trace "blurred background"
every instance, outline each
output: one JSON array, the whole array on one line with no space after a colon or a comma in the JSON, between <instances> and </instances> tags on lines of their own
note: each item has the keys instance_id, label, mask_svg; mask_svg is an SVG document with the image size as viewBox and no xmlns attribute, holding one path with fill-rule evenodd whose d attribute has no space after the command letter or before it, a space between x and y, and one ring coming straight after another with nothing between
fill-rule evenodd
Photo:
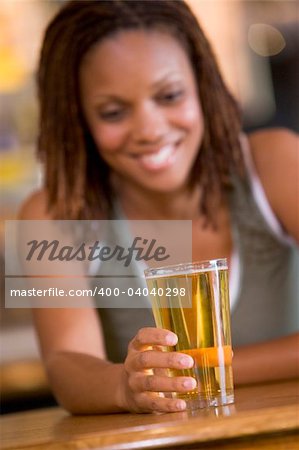
<instances>
[{"instance_id":1,"label":"blurred background","mask_svg":"<svg viewBox=\"0 0 299 450\"><path fill-rule=\"evenodd\" d=\"M1 314L0 356L1 382L1 413L7 413L55 404L49 390L46 378L39 359L38 348L28 310L4 309L4 221L15 218L20 205L26 197L42 183L42 169L35 157L38 115L35 81L35 75L42 38L47 23L64 2L56 0L0 0L0 190L1 210L0 214ZM243 114L244 129L248 131L271 126L283 126L299 132L299 7L296 1L272 0L187 0L199 19L212 43L226 82L240 103Z\"/></svg>"}]
</instances>

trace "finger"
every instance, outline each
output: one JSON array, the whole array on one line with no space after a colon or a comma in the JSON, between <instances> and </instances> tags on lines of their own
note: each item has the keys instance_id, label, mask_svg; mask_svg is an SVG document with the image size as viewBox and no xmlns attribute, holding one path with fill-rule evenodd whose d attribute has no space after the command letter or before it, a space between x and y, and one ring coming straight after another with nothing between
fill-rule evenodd
<instances>
[{"instance_id":1,"label":"finger","mask_svg":"<svg viewBox=\"0 0 299 450\"><path fill-rule=\"evenodd\" d=\"M129 354L126 360L125 365L127 371L141 371L145 369L167 368L172 369L176 369L180 370L185 369L192 368L194 364L194 361L192 357L188 355L176 352L162 352L149 350Z\"/></svg>"},{"instance_id":2,"label":"finger","mask_svg":"<svg viewBox=\"0 0 299 450\"><path fill-rule=\"evenodd\" d=\"M172 377L152 375L148 375L137 373L130 377L129 383L132 390L136 392L142 392L146 391L157 392L188 392L195 389L197 384L195 379L191 377Z\"/></svg>"},{"instance_id":3,"label":"finger","mask_svg":"<svg viewBox=\"0 0 299 450\"><path fill-rule=\"evenodd\" d=\"M132 340L129 345L129 350L142 350L146 347L154 345L173 346L177 344L178 340L177 335L169 330L156 328L153 327L141 328L136 335Z\"/></svg>"},{"instance_id":4,"label":"finger","mask_svg":"<svg viewBox=\"0 0 299 450\"><path fill-rule=\"evenodd\" d=\"M152 369L154 374L156 375L165 376L169 376L169 372L167 368L156 368ZM154 346L153 345L152 350L161 351L165 351L163 346Z\"/></svg>"},{"instance_id":5,"label":"finger","mask_svg":"<svg viewBox=\"0 0 299 450\"><path fill-rule=\"evenodd\" d=\"M179 399L172 399L164 397L160 397L159 395L150 393L142 393L137 396L136 400L139 407L139 412L177 412L182 411L186 409L186 401Z\"/></svg>"},{"instance_id":6,"label":"finger","mask_svg":"<svg viewBox=\"0 0 299 450\"><path fill-rule=\"evenodd\" d=\"M168 369L162 368L156 368L152 370L155 375L164 376L169 376L169 372Z\"/></svg>"},{"instance_id":7,"label":"finger","mask_svg":"<svg viewBox=\"0 0 299 450\"><path fill-rule=\"evenodd\" d=\"M165 347L166 346L157 345L153 345L150 347L154 350L159 351L167 351Z\"/></svg>"}]
</instances>

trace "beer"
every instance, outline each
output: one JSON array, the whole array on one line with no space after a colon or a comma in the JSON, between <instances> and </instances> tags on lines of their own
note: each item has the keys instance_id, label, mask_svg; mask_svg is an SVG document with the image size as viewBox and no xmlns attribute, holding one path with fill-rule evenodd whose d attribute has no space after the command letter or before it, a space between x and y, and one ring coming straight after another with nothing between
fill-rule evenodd
<instances>
[{"instance_id":1,"label":"beer","mask_svg":"<svg viewBox=\"0 0 299 450\"><path fill-rule=\"evenodd\" d=\"M211 267L200 269L193 267L184 273L180 269L173 274L168 270L166 275L161 275L157 268L147 271L147 283L156 325L161 328L169 329L178 335L178 344L174 347L167 347L167 351L177 351L191 355L195 362L193 369L175 370L169 370L171 376L193 376L197 381L197 388L187 393L174 393L174 397L186 400L189 407L193 408L222 405L233 402L232 350L231 345L229 299L227 267L223 264L224 260L217 260L223 263L218 268ZM156 276L151 276L153 272Z\"/></svg>"}]
</instances>

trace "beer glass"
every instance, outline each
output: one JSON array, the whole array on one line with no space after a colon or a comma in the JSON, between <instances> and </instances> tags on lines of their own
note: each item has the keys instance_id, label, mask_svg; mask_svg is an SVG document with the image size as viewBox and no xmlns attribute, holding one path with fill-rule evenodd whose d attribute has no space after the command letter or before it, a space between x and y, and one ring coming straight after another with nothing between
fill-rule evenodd
<instances>
[{"instance_id":1,"label":"beer glass","mask_svg":"<svg viewBox=\"0 0 299 450\"><path fill-rule=\"evenodd\" d=\"M177 370L169 369L169 376L193 376L197 382L197 387L189 392L185 393L172 393L173 397L186 400L188 409L193 409L231 404L234 400L232 365L232 357L228 277L227 259L216 259L201 262L182 264L145 270L145 276L150 297L154 316L157 327L171 330L178 335L178 344L174 347L165 347L165 351L178 351L192 356L194 360L194 365L192 369Z\"/></svg>"}]
</instances>

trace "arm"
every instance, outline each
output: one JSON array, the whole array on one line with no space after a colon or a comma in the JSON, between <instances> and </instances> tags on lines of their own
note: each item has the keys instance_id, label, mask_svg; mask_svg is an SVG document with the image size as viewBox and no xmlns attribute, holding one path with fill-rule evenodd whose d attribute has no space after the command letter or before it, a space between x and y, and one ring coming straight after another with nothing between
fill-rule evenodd
<instances>
[{"instance_id":1,"label":"arm","mask_svg":"<svg viewBox=\"0 0 299 450\"><path fill-rule=\"evenodd\" d=\"M292 335L268 342L255 344L237 348L234 351L233 365L234 375L234 380L235 384L244 384L268 381L274 381L284 379L299 378L299 332Z\"/></svg>"},{"instance_id":2,"label":"arm","mask_svg":"<svg viewBox=\"0 0 299 450\"><path fill-rule=\"evenodd\" d=\"M249 137L251 150L256 169L259 176L272 209L285 231L299 243L299 143L297 134L281 129L256 132ZM258 382L299 377L299 333L267 342L241 347L234 350L234 357L233 364L236 385L251 382Z\"/></svg>"},{"instance_id":3,"label":"arm","mask_svg":"<svg viewBox=\"0 0 299 450\"><path fill-rule=\"evenodd\" d=\"M250 147L256 170L261 182L270 205L273 211L286 233L293 237L295 241L299 244L299 138L297 134L285 129L275 129L256 132L249 136Z\"/></svg>"},{"instance_id":4,"label":"arm","mask_svg":"<svg viewBox=\"0 0 299 450\"><path fill-rule=\"evenodd\" d=\"M117 399L115 386L119 383L120 366L109 363L106 359L98 319L94 310L88 308L84 309L33 309L34 324L39 338L42 357L52 390L59 403L72 413L89 413L117 411Z\"/></svg>"},{"instance_id":5,"label":"arm","mask_svg":"<svg viewBox=\"0 0 299 450\"><path fill-rule=\"evenodd\" d=\"M115 364L106 360L103 353L100 334L95 311L91 309L62 309L42 310L36 309L34 313L34 319L41 346L44 363L52 389L59 403L66 409L74 414L85 414L108 413L125 411L140 412L149 412L158 411L162 412L179 411L187 407L184 401L161 397L157 392L166 391L177 391L184 392L196 387L196 381L190 377L180 377L172 378L159 374L155 374L149 369L166 367L178 369L189 368L193 366L193 359L187 355L183 355L176 352L163 352L152 347L156 345L170 345L166 338L170 336L173 340L173 346L177 341L175 335L167 330L160 330L156 328L142 328L130 344L127 357L124 364Z\"/></svg>"},{"instance_id":6,"label":"arm","mask_svg":"<svg viewBox=\"0 0 299 450\"><path fill-rule=\"evenodd\" d=\"M182 377L170 378L164 375L154 373L151 369L168 367L178 369L190 368L194 364L191 357L174 352L170 353L164 352L154 346L176 345L177 339L175 335L169 331L152 328L142 329L130 344L127 357L124 364L116 364L109 362L106 358L100 321L90 298L90 305L83 309L69 308L33 309L34 324L38 335L41 352L43 360L53 392L60 404L72 413L77 414L107 413L123 411L146 412L159 411L163 412L183 410L186 406L185 401L161 397L157 392L164 391L176 391L185 392L195 387L196 383L192 377ZM45 193L37 193L26 202L20 213L19 218L25 220L51 220L45 209ZM173 344L167 341L168 336L172 337ZM186 380L189 384L185 385Z\"/></svg>"},{"instance_id":7,"label":"arm","mask_svg":"<svg viewBox=\"0 0 299 450\"><path fill-rule=\"evenodd\" d=\"M42 357L52 389L59 402L71 411L79 411L81 407L86 411L92 412L98 403L98 393L102 395L104 409L106 405L105 393L110 392L111 396L109 400L110 408L114 408L116 401L113 396L114 390L109 389L109 383L116 383L117 369L108 374L111 364L107 362L99 318L93 309L88 307L84 309L43 309L32 309L33 319L39 342ZM46 209L47 200L45 191L41 191L32 195L23 205L19 214L19 220L52 220L51 216ZM103 387L103 380L108 386L108 390L99 389L99 385ZM93 376L100 371L103 375L103 379Z\"/></svg>"}]
</instances>

